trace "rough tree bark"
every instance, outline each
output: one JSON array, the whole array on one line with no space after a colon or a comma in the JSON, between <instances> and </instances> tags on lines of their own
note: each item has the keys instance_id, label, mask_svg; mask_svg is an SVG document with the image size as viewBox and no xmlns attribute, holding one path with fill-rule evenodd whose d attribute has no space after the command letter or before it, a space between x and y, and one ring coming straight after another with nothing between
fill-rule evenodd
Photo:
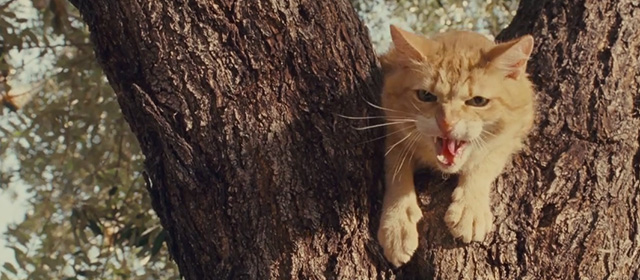
<instances>
[{"instance_id":1,"label":"rough tree bark","mask_svg":"<svg viewBox=\"0 0 640 280\"><path fill-rule=\"evenodd\" d=\"M170 237L170 251L186 279L266 279L270 278L321 279L617 279L640 278L640 151L640 92L640 35L633 29L640 25L640 4L635 0L599 1L523 0L513 24L501 35L504 39L531 32L538 44L528 69L539 88L539 116L527 150L515 157L507 172L497 180L493 198L496 231L482 244L463 245L452 240L442 220L456 178L444 179L428 172L418 175L425 218L421 223L421 247L410 263L398 270L390 270L373 237L377 227L382 190L380 180L382 156L378 145L360 143L376 136L371 133L358 133L332 114L377 115L361 99L376 100L381 81L366 33L347 0L329 1L298 0L282 1L185 0L179 1L72 0L90 27L97 56L117 94L122 110L143 149L154 207Z\"/></svg>"},{"instance_id":2,"label":"rough tree bark","mask_svg":"<svg viewBox=\"0 0 640 280\"><path fill-rule=\"evenodd\" d=\"M492 201L495 218L495 232L482 244L463 245L453 241L446 231L442 218L450 199L452 180L433 180L433 175L422 176L424 192L421 197L424 213L422 247L412 263L401 272L408 278L474 279L640 279L640 135L640 33L636 30L640 24L640 2L631 0L591 1L523 0L511 25L498 38L509 39L529 33L536 37L536 47L528 70L538 89L538 116L534 130L528 141L528 148L514 159L503 176L497 179Z\"/></svg>"},{"instance_id":3,"label":"rough tree bark","mask_svg":"<svg viewBox=\"0 0 640 280\"><path fill-rule=\"evenodd\" d=\"M378 216L368 197L380 197L382 190L380 177L382 165L372 143L361 144L376 136L372 133L359 133L333 114L370 115L375 113L362 100L375 102L381 79L368 35L348 0L326 2L311 0L279 1L192 0L173 1L73 0L90 28L98 59L116 93L124 115L138 139L146 158L145 167L150 180L149 189L155 209L168 233L171 253L186 279L345 278L371 278L389 272L380 272L381 262L376 244L370 234L374 229L369 217Z\"/></svg>"}]
</instances>

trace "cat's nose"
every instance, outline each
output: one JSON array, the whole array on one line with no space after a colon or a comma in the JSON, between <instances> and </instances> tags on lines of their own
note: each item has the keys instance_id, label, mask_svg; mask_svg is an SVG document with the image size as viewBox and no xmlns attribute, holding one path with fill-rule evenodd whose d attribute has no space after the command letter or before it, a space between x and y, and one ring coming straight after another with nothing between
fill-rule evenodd
<instances>
[{"instance_id":1,"label":"cat's nose","mask_svg":"<svg viewBox=\"0 0 640 280\"><path fill-rule=\"evenodd\" d=\"M436 118L437 123L440 130L444 135L444 136L449 137L453 129L456 122L452 122L443 118Z\"/></svg>"}]
</instances>

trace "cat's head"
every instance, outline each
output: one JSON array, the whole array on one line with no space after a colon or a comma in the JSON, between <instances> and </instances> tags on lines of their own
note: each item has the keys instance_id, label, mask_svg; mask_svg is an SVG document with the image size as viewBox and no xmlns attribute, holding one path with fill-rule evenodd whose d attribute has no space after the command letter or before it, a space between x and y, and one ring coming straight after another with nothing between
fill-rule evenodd
<instances>
[{"instance_id":1,"label":"cat's head","mask_svg":"<svg viewBox=\"0 0 640 280\"><path fill-rule=\"evenodd\" d=\"M420 146L428 146L432 154L428 155L441 171L448 173L458 172L473 152L483 148L501 136L517 138L519 132L528 130L533 120L532 114L533 92L532 85L525 73L526 64L533 49L533 38L527 35L506 43L496 44L482 35L472 32L452 31L428 38L391 26L393 45L391 50L380 57L385 77L382 100L388 122L399 122L392 127L402 127L398 139L413 133L419 136Z\"/></svg>"}]
</instances>

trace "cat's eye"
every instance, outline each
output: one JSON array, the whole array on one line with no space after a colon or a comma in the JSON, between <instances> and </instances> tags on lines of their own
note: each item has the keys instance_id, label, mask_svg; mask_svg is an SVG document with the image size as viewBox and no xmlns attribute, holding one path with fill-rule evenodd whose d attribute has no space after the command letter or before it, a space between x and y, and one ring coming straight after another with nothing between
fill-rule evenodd
<instances>
[{"instance_id":1,"label":"cat's eye","mask_svg":"<svg viewBox=\"0 0 640 280\"><path fill-rule=\"evenodd\" d=\"M471 106L478 107L482 107L486 106L489 102L490 100L486 98L480 96L476 96L472 98L465 101L465 104Z\"/></svg>"},{"instance_id":2,"label":"cat's eye","mask_svg":"<svg viewBox=\"0 0 640 280\"><path fill-rule=\"evenodd\" d=\"M416 91L418 99L424 102L433 102L437 101L437 96L425 90L418 90Z\"/></svg>"}]
</instances>

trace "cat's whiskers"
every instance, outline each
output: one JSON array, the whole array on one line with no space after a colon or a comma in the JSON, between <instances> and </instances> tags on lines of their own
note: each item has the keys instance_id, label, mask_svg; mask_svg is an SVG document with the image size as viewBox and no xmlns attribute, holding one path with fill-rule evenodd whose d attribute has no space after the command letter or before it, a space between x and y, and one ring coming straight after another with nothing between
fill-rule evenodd
<instances>
[{"instance_id":1,"label":"cat's whiskers","mask_svg":"<svg viewBox=\"0 0 640 280\"><path fill-rule=\"evenodd\" d=\"M473 139L471 143L472 143L474 147L476 147L480 150L486 150L487 143L482 134L479 135L479 136Z\"/></svg>"},{"instance_id":2,"label":"cat's whiskers","mask_svg":"<svg viewBox=\"0 0 640 280\"><path fill-rule=\"evenodd\" d=\"M485 134L491 136L496 137L497 135L493 133L483 129L480 135Z\"/></svg>"},{"instance_id":3,"label":"cat's whiskers","mask_svg":"<svg viewBox=\"0 0 640 280\"><path fill-rule=\"evenodd\" d=\"M415 120L414 119L408 118L401 116L363 116L359 117L355 116L350 116L334 113L334 115L335 115L342 118L352 120L360 120L381 119L386 119L392 121Z\"/></svg>"},{"instance_id":4,"label":"cat's whiskers","mask_svg":"<svg viewBox=\"0 0 640 280\"><path fill-rule=\"evenodd\" d=\"M414 144L412 146L412 152L409 158L410 160L414 158L413 157L415 153L417 146L418 146L417 143L419 139L419 138L423 136L421 132L419 132L416 137L416 140L414 140Z\"/></svg>"},{"instance_id":5,"label":"cat's whiskers","mask_svg":"<svg viewBox=\"0 0 640 280\"><path fill-rule=\"evenodd\" d=\"M497 135L489 131L483 129L482 134L481 132L480 137L483 143L483 146L487 147L487 136L489 136L489 140L493 138L497 137Z\"/></svg>"},{"instance_id":6,"label":"cat's whiskers","mask_svg":"<svg viewBox=\"0 0 640 280\"><path fill-rule=\"evenodd\" d=\"M403 155L404 157L405 152L407 149L409 145L404 145L401 150L399 156L400 154L399 158L403 160L400 161L396 160L395 162L394 169L394 173L392 179L392 181L395 181L399 168L399 167L404 160ZM408 142L411 143L413 139L414 138L409 138ZM411 135L414 133L412 132L409 134Z\"/></svg>"},{"instance_id":7,"label":"cat's whiskers","mask_svg":"<svg viewBox=\"0 0 640 280\"><path fill-rule=\"evenodd\" d=\"M386 152L384 156L386 157L395 147L404 141L412 135L416 131L412 131L403 138L392 145Z\"/></svg>"},{"instance_id":8,"label":"cat's whiskers","mask_svg":"<svg viewBox=\"0 0 640 280\"><path fill-rule=\"evenodd\" d=\"M400 113L400 114L404 114L409 115L409 113L397 110L384 107L377 105L374 104L366 100L364 100L367 104L373 107L384 111Z\"/></svg>"},{"instance_id":9,"label":"cat's whiskers","mask_svg":"<svg viewBox=\"0 0 640 280\"><path fill-rule=\"evenodd\" d=\"M472 139L471 141L472 147L478 149L478 150L482 150L484 149L482 145L479 143L478 139Z\"/></svg>"},{"instance_id":10,"label":"cat's whiskers","mask_svg":"<svg viewBox=\"0 0 640 280\"><path fill-rule=\"evenodd\" d=\"M424 115L425 113L421 111L421 109L415 104L416 103L412 101L414 100L410 100L411 103L418 112Z\"/></svg>"},{"instance_id":11,"label":"cat's whiskers","mask_svg":"<svg viewBox=\"0 0 640 280\"><path fill-rule=\"evenodd\" d=\"M417 122L417 120L415 119L400 119L392 118L388 118L385 120L395 122L400 121L413 122Z\"/></svg>"},{"instance_id":12,"label":"cat's whiskers","mask_svg":"<svg viewBox=\"0 0 640 280\"><path fill-rule=\"evenodd\" d=\"M377 140L382 139L387 137L413 128L414 127L408 126L403 128L402 128L387 134L373 139L368 140L358 143L358 145L359 145L372 142Z\"/></svg>"},{"instance_id":13,"label":"cat's whiskers","mask_svg":"<svg viewBox=\"0 0 640 280\"><path fill-rule=\"evenodd\" d=\"M386 126L398 124L408 123L412 122L416 122L416 120L404 120L402 121L397 121L384 123L367 126L361 127L354 127L354 129L359 130L363 130Z\"/></svg>"},{"instance_id":14,"label":"cat's whiskers","mask_svg":"<svg viewBox=\"0 0 640 280\"><path fill-rule=\"evenodd\" d=\"M484 129L483 129L479 135L475 138L470 141L473 147L477 148L480 150L486 150L487 148L487 141L486 136L496 137L497 136L493 133Z\"/></svg>"},{"instance_id":15,"label":"cat's whiskers","mask_svg":"<svg viewBox=\"0 0 640 280\"><path fill-rule=\"evenodd\" d=\"M401 152L401 156L402 160L401 160L399 165L397 166L396 167L396 173L401 169L404 161L408 153L409 149L417 138L417 134L413 134L411 138L409 138L407 142L408 142L406 146L405 144L403 151Z\"/></svg>"},{"instance_id":16,"label":"cat's whiskers","mask_svg":"<svg viewBox=\"0 0 640 280\"><path fill-rule=\"evenodd\" d=\"M409 153L409 149L415 151L415 149L412 149L419 138L420 134L416 134L409 140L409 144L405 146L402 152L401 153L401 159L400 163L396 162L396 167L394 171L393 180L394 182L397 175L402 168L407 157ZM410 161L413 155L413 153L412 152L412 156L408 158ZM410 133L412 134L416 132L415 131Z\"/></svg>"}]
</instances>

